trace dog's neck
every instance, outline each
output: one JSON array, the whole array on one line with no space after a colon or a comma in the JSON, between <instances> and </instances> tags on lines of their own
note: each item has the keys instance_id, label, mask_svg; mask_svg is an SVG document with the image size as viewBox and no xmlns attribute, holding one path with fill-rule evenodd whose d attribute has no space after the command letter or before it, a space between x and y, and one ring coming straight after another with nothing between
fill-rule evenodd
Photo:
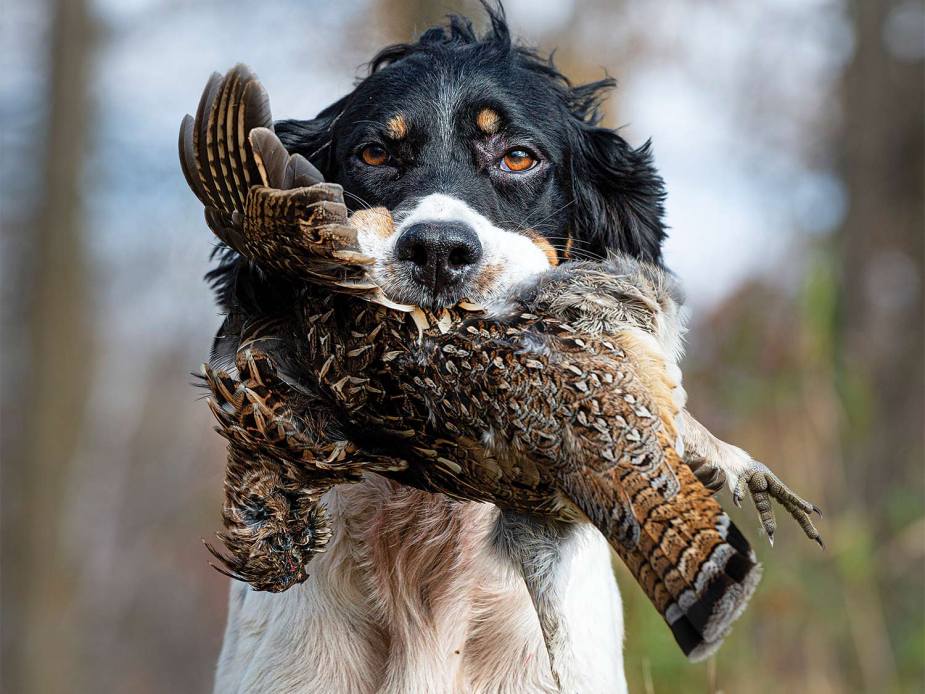
<instances>
[{"instance_id":1,"label":"dog's neck","mask_svg":"<svg viewBox=\"0 0 925 694\"><path fill-rule=\"evenodd\" d=\"M232 587L227 630L214 691L261 691L266 682L275 682L271 691L424 692L553 691L549 663L533 605L519 573L499 556L489 539L499 514L493 505L461 502L404 487L373 474L360 483L336 488L325 497L334 522L334 536L326 552L312 560L310 580L282 594L256 593L239 584ZM562 587L571 591L563 609L579 641L571 648L597 655L598 663L581 663L598 684L619 682L599 691L619 691L622 680L622 618L605 548L582 537L562 571ZM576 652L576 661L584 661L585 652ZM601 619L601 613L611 612L613 619ZM602 645L610 645L602 659Z\"/></svg>"}]
</instances>

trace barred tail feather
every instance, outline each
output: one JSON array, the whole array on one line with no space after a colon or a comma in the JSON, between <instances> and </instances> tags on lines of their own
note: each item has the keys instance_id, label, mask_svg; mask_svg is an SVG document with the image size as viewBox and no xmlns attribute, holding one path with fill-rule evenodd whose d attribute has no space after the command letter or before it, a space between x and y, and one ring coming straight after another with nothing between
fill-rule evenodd
<instances>
[{"instance_id":1,"label":"barred tail feather","mask_svg":"<svg viewBox=\"0 0 925 694\"><path fill-rule=\"evenodd\" d=\"M663 616L680 648L691 661L703 660L719 648L734 622L744 610L760 579L761 568L747 541L707 490L683 464L666 437L665 462L677 480L677 485L661 483L622 464L612 471L620 481L577 473L569 476L565 486L568 494L605 536L634 576L659 613ZM609 495L609 506L600 502Z\"/></svg>"},{"instance_id":2,"label":"barred tail feather","mask_svg":"<svg viewBox=\"0 0 925 694\"><path fill-rule=\"evenodd\" d=\"M671 446L666 451L667 462L680 481L678 494L666 499L650 493L651 486L647 483L634 490L628 489L633 510L641 529L639 544L635 551L641 553L651 570L652 586L642 585L666 621L683 652L693 661L703 660L717 650L730 630L732 624L743 612L760 579L760 566L747 541L703 485L698 482L680 460Z\"/></svg>"},{"instance_id":3,"label":"barred tail feather","mask_svg":"<svg viewBox=\"0 0 925 694\"><path fill-rule=\"evenodd\" d=\"M249 186L261 184L261 173L248 136L252 128L273 128L268 96L254 74L245 65L237 65L224 76L214 72L202 95L195 118L187 114L180 126L179 147L181 166L189 186L207 209L211 207L216 215L229 219L234 212L243 212Z\"/></svg>"},{"instance_id":4,"label":"barred tail feather","mask_svg":"<svg viewBox=\"0 0 925 694\"><path fill-rule=\"evenodd\" d=\"M754 554L736 527L729 522L726 541L717 545L699 567L694 586L677 595L663 615L680 647L690 660L696 662L707 658L718 649L729 632L732 624L743 612L761 577L761 566L757 562ZM728 522L728 516L721 516Z\"/></svg>"}]
</instances>

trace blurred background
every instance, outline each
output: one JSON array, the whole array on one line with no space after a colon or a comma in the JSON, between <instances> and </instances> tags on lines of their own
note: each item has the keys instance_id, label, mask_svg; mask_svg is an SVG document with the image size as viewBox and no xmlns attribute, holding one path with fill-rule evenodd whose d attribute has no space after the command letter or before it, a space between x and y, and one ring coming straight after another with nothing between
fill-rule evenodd
<instances>
[{"instance_id":1,"label":"blurred background","mask_svg":"<svg viewBox=\"0 0 925 694\"><path fill-rule=\"evenodd\" d=\"M644 0L510 0L505 4L516 34L556 54L559 66L577 82L612 74L621 84L607 104L607 121L636 145L650 137L669 192L667 261L686 285L692 317L685 371L692 410L718 434L745 447L826 512L819 525L829 549L821 551L780 514L776 547L767 546L751 507L734 514L765 563L766 578L722 651L706 664L688 665L637 586L622 580L627 617L626 666L632 692L925 692L925 463L923 401L923 161L925 10L918 0L678 0L653 4ZM276 117L309 117L347 91L378 47L410 38L452 10L484 20L474 3L442 0L266 0L2 0L0 111L2 115L2 411L2 674L5 692L200 692L208 689L224 626L227 579L210 569L200 540L219 528L224 449L189 375L205 359L219 318L203 279L213 239L177 165L176 136L181 116L194 109L208 74L243 60L255 69L269 89Z\"/></svg>"}]
</instances>

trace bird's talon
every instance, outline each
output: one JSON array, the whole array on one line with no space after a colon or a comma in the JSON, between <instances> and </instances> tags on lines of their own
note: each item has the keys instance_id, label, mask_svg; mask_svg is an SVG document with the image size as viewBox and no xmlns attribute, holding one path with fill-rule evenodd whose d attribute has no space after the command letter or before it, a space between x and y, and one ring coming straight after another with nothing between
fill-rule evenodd
<instances>
[{"instance_id":1,"label":"bird's talon","mask_svg":"<svg viewBox=\"0 0 925 694\"><path fill-rule=\"evenodd\" d=\"M798 496L763 464L753 461L752 465L740 475L733 492L733 501L737 507L741 508L746 488L759 512L762 525L768 537L769 542L773 547L776 528L770 503L772 498L785 509L800 526L808 537L824 547L818 533L809 520L809 515L815 512L822 518L822 512L818 507Z\"/></svg>"}]
</instances>

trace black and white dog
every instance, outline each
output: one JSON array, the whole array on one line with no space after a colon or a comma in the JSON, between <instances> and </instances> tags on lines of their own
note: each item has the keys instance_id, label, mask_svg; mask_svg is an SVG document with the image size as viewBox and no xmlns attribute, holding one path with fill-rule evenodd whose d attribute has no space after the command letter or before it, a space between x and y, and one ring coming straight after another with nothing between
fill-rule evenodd
<instances>
[{"instance_id":1,"label":"black and white dog","mask_svg":"<svg viewBox=\"0 0 925 694\"><path fill-rule=\"evenodd\" d=\"M489 9L490 29L480 37L467 19L452 16L447 27L428 29L416 43L387 47L373 59L369 76L350 93L309 121L284 121L275 126L286 147L309 158L329 180L341 184L352 208L384 206L392 211L396 226L365 233L363 250L376 258L376 277L393 300L437 308L466 299L488 306L522 280L575 258L600 258L615 250L657 263L661 261L663 183L653 166L648 144L634 150L616 131L598 126L598 106L614 81L607 79L576 87L536 52L513 44L502 11ZM241 583L232 586L227 630L216 681L216 692L354 692L425 693L554 691L546 651L535 613L522 579L498 554L498 511L489 505L456 503L373 476L364 482L332 491L326 500L336 524L328 553L313 559L309 581L282 594L254 593ZM559 660L569 662L568 690L590 694L626 691L622 659L622 611L605 541L592 527L582 525L550 553L556 560L536 567L558 593L569 642ZM286 291L231 261L217 271L221 299L230 307L239 297Z\"/></svg>"}]
</instances>

